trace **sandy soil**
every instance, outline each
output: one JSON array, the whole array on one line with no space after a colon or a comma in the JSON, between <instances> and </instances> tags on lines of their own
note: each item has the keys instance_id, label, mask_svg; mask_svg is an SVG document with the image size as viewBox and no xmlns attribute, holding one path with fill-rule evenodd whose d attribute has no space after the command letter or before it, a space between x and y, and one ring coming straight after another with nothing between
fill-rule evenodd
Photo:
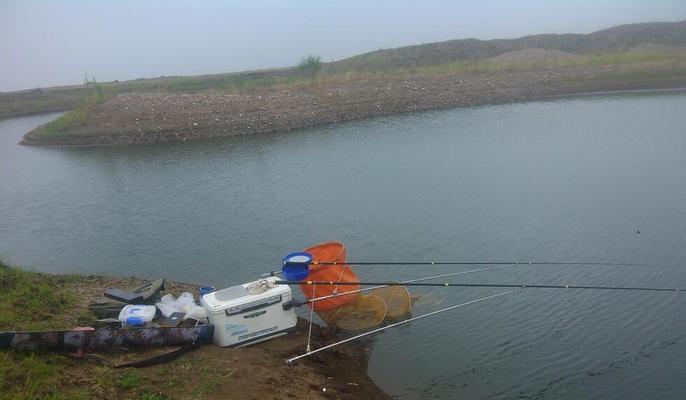
<instances>
[{"instance_id":1,"label":"sandy soil","mask_svg":"<svg viewBox=\"0 0 686 400\"><path fill-rule=\"evenodd\" d=\"M289 365L285 363L286 358L305 352L308 322L300 318L297 332L259 344L240 349L222 348L212 345L205 345L171 362L127 372L104 366L95 361L74 360L66 357L62 358L63 371L59 380L62 390L76 386L87 388L88 398L97 399L130 398L135 399L143 398L144 393L153 393L173 399L389 399L366 375L368 351L365 343L355 342L324 352ZM78 295L77 303L55 321L56 327L71 328L79 317L83 318L85 308L92 299L100 297L107 287L127 288L136 286L144 281L134 278L117 278L94 276L85 276L77 279L66 280L64 286ZM328 329L314 325L313 330L313 349L336 340L336 334ZM168 281L166 293L177 295L184 291L191 291L197 299L199 288L195 285ZM135 374L138 383L134 387L124 389L111 382L120 378L124 373ZM100 355L113 360L144 358L146 353L135 352L120 354L104 353ZM150 349L149 354L158 354L161 349Z\"/></svg>"},{"instance_id":2,"label":"sandy soil","mask_svg":"<svg viewBox=\"0 0 686 400\"><path fill-rule=\"evenodd\" d=\"M274 88L249 95L204 92L198 93L156 94L152 93L122 94L101 105L92 113L89 123L58 135L42 135L40 127L26 135L21 144L58 146L128 144L179 141L225 136L277 132L385 115L436 109L522 101L584 92L686 87L686 65L667 65L633 64L628 66L594 67L579 67L561 70L467 74L443 76L420 76L376 78L346 82L330 82L301 87Z\"/></svg>"}]
</instances>

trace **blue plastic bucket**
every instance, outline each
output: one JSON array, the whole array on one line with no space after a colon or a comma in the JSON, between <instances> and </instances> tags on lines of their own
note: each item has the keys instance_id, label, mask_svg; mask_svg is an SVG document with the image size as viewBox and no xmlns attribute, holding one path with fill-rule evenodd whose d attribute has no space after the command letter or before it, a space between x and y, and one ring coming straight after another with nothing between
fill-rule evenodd
<instances>
[{"instance_id":1,"label":"blue plastic bucket","mask_svg":"<svg viewBox=\"0 0 686 400\"><path fill-rule=\"evenodd\" d=\"M312 255L305 252L299 252L295 253L292 253L283 258L282 274L285 280L292 281L301 281L307 278L309 274L309 267L312 260Z\"/></svg>"},{"instance_id":2,"label":"blue plastic bucket","mask_svg":"<svg viewBox=\"0 0 686 400\"><path fill-rule=\"evenodd\" d=\"M199 294L201 298L205 295L213 292L217 290L212 286L207 285L209 286L204 286L199 289Z\"/></svg>"}]
</instances>

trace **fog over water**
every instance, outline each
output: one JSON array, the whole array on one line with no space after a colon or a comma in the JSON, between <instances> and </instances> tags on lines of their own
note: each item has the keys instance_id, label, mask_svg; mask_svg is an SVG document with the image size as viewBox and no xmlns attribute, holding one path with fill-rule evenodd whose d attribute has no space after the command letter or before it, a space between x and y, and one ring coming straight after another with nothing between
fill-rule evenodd
<instances>
[{"instance_id":1,"label":"fog over water","mask_svg":"<svg viewBox=\"0 0 686 400\"><path fill-rule=\"evenodd\" d=\"M571 32L586 33L620 24L656 21L674 21L686 19L686 3L682 0L604 0L557 1L531 0L516 1L470 0L453 2L433 0L419 2L399 1L253 1L247 2L191 1L65 1L61 2L1 0L0 8L0 91L82 83L86 72L100 81L121 80L168 75L187 75L295 65L302 56L310 53L319 54L323 60L334 60L377 49L469 37L484 39L520 36L544 32L559 33Z\"/></svg>"}]
</instances>

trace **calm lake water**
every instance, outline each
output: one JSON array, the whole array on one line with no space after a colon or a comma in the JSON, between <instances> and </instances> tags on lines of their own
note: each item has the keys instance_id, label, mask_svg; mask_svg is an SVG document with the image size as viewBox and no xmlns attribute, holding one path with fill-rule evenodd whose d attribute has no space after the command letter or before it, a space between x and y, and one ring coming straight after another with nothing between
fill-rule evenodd
<instances>
[{"instance_id":1,"label":"calm lake water","mask_svg":"<svg viewBox=\"0 0 686 400\"><path fill-rule=\"evenodd\" d=\"M40 271L156 277L226 286L254 279L259 273L279 268L280 257L321 241L340 240L347 244L349 260L538 261L617 261L680 265L675 268L522 266L460 277L462 282L621 285L686 287L686 154L686 94L682 92L590 96L548 101L403 115L282 134L224 138L199 142L122 147L54 149L17 146L24 132L56 115L0 120L0 256L9 262ZM388 393L406 398L510 399L515 398L577 399L582 398L614 399L681 398L686 388L686 294L544 290L528 290L426 319L377 335L371 342L370 376ZM414 308L415 315L496 293L498 289L411 290L420 297ZM403 279L469 268L359 267L358 272L363 279Z\"/></svg>"}]
</instances>

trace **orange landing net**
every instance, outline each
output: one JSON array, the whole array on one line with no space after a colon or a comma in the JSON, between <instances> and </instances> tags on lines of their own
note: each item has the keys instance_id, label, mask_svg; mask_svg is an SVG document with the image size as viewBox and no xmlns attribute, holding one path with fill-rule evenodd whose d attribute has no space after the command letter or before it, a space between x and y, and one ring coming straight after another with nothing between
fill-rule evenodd
<instances>
[{"instance_id":1,"label":"orange landing net","mask_svg":"<svg viewBox=\"0 0 686 400\"><path fill-rule=\"evenodd\" d=\"M341 265L311 265L307 279L309 281L357 282L359 282L359 279L346 263L346 252L344 244L340 242L325 242L306 249L305 252L311 254L314 262L330 263L334 262ZM344 285L340 286L332 285L322 285L318 286L308 285L300 285L301 289L305 296L309 299L331 295L335 293L344 293L357 290L361 287L358 285ZM314 311L325 311L339 308L357 297L358 293L352 293L354 294L338 296L313 302Z\"/></svg>"}]
</instances>

